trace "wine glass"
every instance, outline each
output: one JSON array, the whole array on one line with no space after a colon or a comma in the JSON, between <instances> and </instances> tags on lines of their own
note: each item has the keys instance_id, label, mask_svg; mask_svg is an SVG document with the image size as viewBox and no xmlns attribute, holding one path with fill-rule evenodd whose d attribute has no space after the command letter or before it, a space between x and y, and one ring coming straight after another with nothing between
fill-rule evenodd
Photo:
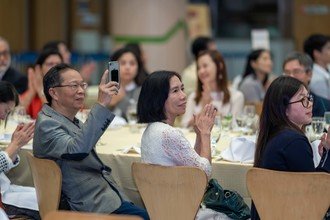
<instances>
[{"instance_id":1,"label":"wine glass","mask_svg":"<svg viewBox=\"0 0 330 220\"><path fill-rule=\"evenodd\" d=\"M215 117L214 125L211 131L211 155L215 155L216 151L216 145L220 138L222 129L221 120L220 114Z\"/></svg>"},{"instance_id":2,"label":"wine glass","mask_svg":"<svg viewBox=\"0 0 330 220\"><path fill-rule=\"evenodd\" d=\"M325 123L325 125L326 123L325 128L328 129L330 125L330 111L328 111L324 113L324 117Z\"/></svg>"},{"instance_id":3,"label":"wine glass","mask_svg":"<svg viewBox=\"0 0 330 220\"><path fill-rule=\"evenodd\" d=\"M228 114L224 116L223 116L221 121L222 127L224 131L229 131L231 128L232 121L233 117L232 114L228 113L230 114Z\"/></svg>"},{"instance_id":4,"label":"wine glass","mask_svg":"<svg viewBox=\"0 0 330 220\"><path fill-rule=\"evenodd\" d=\"M135 101L136 100L131 99L130 102L129 106L127 108L126 115L130 129L131 132L137 132L138 129L137 124L137 105Z\"/></svg>"},{"instance_id":5,"label":"wine glass","mask_svg":"<svg viewBox=\"0 0 330 220\"><path fill-rule=\"evenodd\" d=\"M245 119L245 125L248 130L252 132L252 126L255 120L256 109L254 105L245 105L243 109L243 114L244 114L246 118Z\"/></svg>"}]
</instances>

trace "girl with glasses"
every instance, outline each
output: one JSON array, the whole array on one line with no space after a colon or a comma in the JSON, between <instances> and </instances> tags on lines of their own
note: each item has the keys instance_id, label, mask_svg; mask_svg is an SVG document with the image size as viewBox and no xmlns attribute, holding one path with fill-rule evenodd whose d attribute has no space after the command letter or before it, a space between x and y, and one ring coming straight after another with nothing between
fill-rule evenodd
<instances>
[{"instance_id":1,"label":"girl with glasses","mask_svg":"<svg viewBox=\"0 0 330 220\"><path fill-rule=\"evenodd\" d=\"M259 134L257 139L254 166L267 169L292 172L311 172L315 171L330 172L330 159L328 155L330 146L330 135L324 134L319 147L319 152L321 156L320 164L315 168L313 160L313 153L312 148L303 130L305 125L311 123L312 119L313 98L309 94L305 85L300 81L294 78L285 76L275 79L268 89L265 96L264 102L259 124ZM254 205L252 203L251 214L251 219L260 219Z\"/></svg>"}]
</instances>

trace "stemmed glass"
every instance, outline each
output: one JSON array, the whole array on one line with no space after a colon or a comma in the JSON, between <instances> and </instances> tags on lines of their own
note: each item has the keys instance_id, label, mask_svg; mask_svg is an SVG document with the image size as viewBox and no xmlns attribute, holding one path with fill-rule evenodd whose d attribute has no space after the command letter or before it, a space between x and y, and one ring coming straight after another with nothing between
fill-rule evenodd
<instances>
[{"instance_id":1,"label":"stemmed glass","mask_svg":"<svg viewBox=\"0 0 330 220\"><path fill-rule=\"evenodd\" d=\"M250 130L252 130L252 126L254 122L255 119L256 109L254 105L245 105L243 110L243 114L244 114L246 119L245 122L246 127Z\"/></svg>"},{"instance_id":2,"label":"stemmed glass","mask_svg":"<svg viewBox=\"0 0 330 220\"><path fill-rule=\"evenodd\" d=\"M328 129L330 125L330 111L328 111L324 113L324 117L325 123L325 125L326 123L325 128Z\"/></svg>"},{"instance_id":3,"label":"stemmed glass","mask_svg":"<svg viewBox=\"0 0 330 220\"><path fill-rule=\"evenodd\" d=\"M215 155L216 151L216 145L220 138L222 129L221 123L221 119L220 115L217 115L215 118L214 125L211 131L211 155Z\"/></svg>"},{"instance_id":4,"label":"stemmed glass","mask_svg":"<svg viewBox=\"0 0 330 220\"><path fill-rule=\"evenodd\" d=\"M132 99L131 98L129 106L127 108L126 114L128 122L130 129L131 132L136 132L138 131L137 122L137 106L136 102Z\"/></svg>"}]
</instances>

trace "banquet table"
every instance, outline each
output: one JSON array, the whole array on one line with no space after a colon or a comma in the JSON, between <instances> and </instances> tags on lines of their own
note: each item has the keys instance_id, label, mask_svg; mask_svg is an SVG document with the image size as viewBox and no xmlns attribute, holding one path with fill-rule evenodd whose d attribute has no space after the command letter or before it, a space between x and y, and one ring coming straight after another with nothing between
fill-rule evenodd
<instances>
[{"instance_id":1,"label":"banquet table","mask_svg":"<svg viewBox=\"0 0 330 220\"><path fill-rule=\"evenodd\" d=\"M96 146L96 149L102 161L107 165L111 167L113 177L131 200L136 204L142 207L144 206L131 174L131 166L133 162L140 161L140 154L131 151L125 152L122 150L134 146L139 149L143 128L142 126L138 132L131 132L131 129L127 126L121 126L107 129ZM238 191L248 205L252 202L246 188L246 173L252 166L252 164L245 164L234 162L225 161L217 158L214 158L212 162L212 178L217 179L223 188ZM30 143L19 152L21 159L20 165L11 170L7 175L13 184L28 186L33 186L33 182L26 156L27 152L32 152L32 143ZM222 135L219 142L218 141L216 149L218 153L229 146L231 135ZM195 138L194 133L184 129L183 131L188 140L193 143ZM0 148L4 148L7 144L0 141ZM5 131L0 129L0 134ZM7 128L6 131L13 130Z\"/></svg>"}]
</instances>

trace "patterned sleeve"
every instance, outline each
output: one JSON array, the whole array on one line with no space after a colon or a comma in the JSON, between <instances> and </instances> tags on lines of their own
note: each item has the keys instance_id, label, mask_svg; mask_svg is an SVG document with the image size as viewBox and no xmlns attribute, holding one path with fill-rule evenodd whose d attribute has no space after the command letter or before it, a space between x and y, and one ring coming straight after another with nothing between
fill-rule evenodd
<instances>
[{"instance_id":1,"label":"patterned sleeve","mask_svg":"<svg viewBox=\"0 0 330 220\"><path fill-rule=\"evenodd\" d=\"M162 146L166 154L174 160L177 165L197 167L203 170L207 175L210 178L212 170L211 164L210 164L209 160L203 157L199 156L196 152L191 146L188 140L186 139L181 131L174 129L168 129L163 131L162 138Z\"/></svg>"},{"instance_id":2,"label":"patterned sleeve","mask_svg":"<svg viewBox=\"0 0 330 220\"><path fill-rule=\"evenodd\" d=\"M12 161L8 155L5 151L0 151L0 172L7 172L14 167L16 167L19 163L20 159L18 155L17 156L15 161L13 163Z\"/></svg>"}]
</instances>

